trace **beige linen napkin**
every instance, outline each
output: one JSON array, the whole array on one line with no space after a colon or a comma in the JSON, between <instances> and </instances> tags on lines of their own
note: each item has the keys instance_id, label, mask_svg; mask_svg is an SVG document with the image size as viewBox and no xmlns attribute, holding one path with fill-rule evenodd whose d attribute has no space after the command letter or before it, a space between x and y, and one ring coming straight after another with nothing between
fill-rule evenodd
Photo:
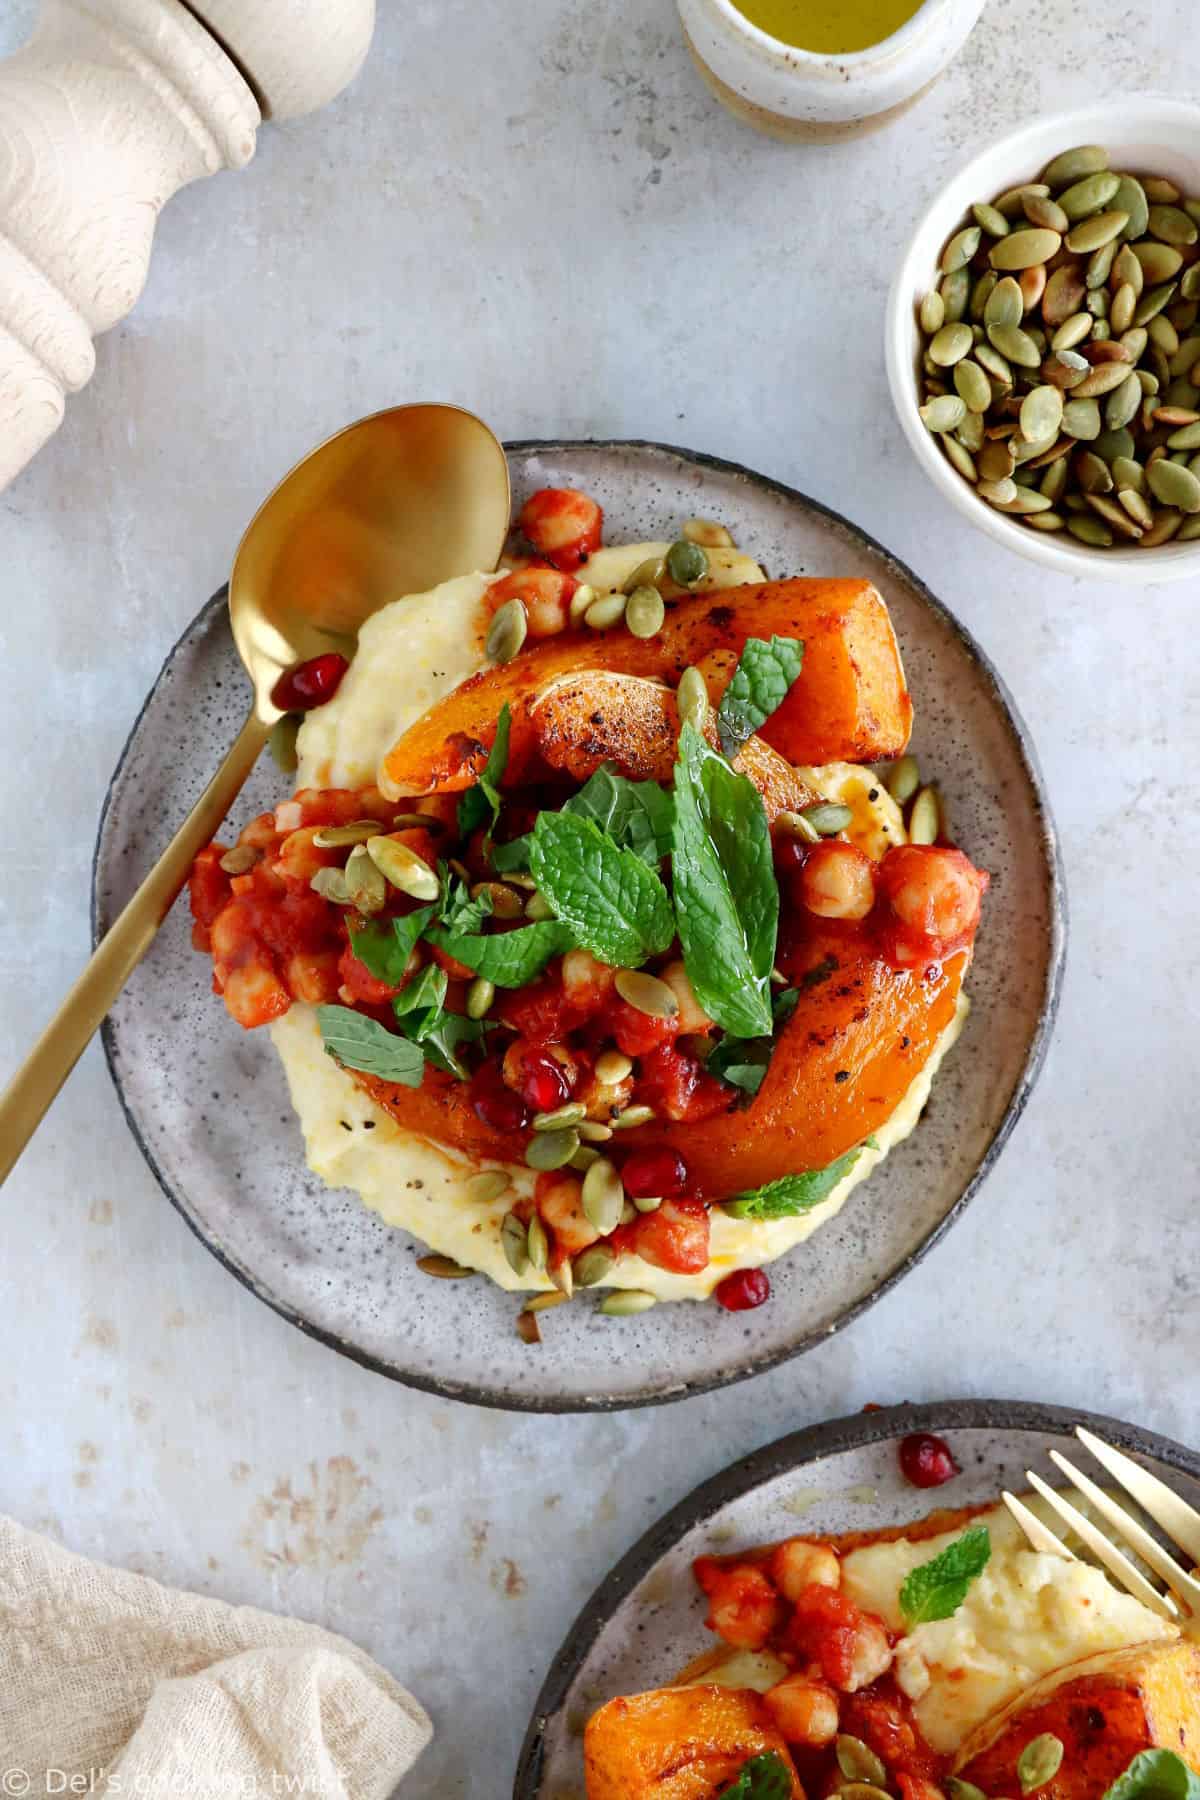
<instances>
[{"instance_id":1,"label":"beige linen napkin","mask_svg":"<svg viewBox=\"0 0 1200 1800\"><path fill-rule=\"evenodd\" d=\"M149 1578L98 1565L0 1516L0 1797L89 1794L141 1796L143 1800L266 1800L266 1796L291 1795L313 1800L386 1800L432 1736L429 1718L413 1697L352 1644L315 1626L163 1587Z\"/></svg>"}]
</instances>

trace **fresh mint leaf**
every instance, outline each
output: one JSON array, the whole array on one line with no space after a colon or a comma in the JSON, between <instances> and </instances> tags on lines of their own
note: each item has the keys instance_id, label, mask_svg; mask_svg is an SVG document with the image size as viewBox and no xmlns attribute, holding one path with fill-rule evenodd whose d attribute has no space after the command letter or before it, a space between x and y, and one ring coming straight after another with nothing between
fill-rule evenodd
<instances>
[{"instance_id":1,"label":"fresh mint leaf","mask_svg":"<svg viewBox=\"0 0 1200 1800\"><path fill-rule=\"evenodd\" d=\"M1200 1800L1200 1778L1178 1754L1164 1747L1142 1751L1135 1756L1125 1771L1107 1790L1101 1800Z\"/></svg>"},{"instance_id":2,"label":"fresh mint leaf","mask_svg":"<svg viewBox=\"0 0 1200 1800\"><path fill-rule=\"evenodd\" d=\"M761 795L749 779L734 772L690 725L682 727L675 776L675 814L672 863L675 909L687 972L699 1002L713 1020L736 1037L768 1036L773 1024L769 987L779 917L779 893L774 873L769 829Z\"/></svg>"},{"instance_id":3,"label":"fresh mint leaf","mask_svg":"<svg viewBox=\"0 0 1200 1800\"><path fill-rule=\"evenodd\" d=\"M963 1603L971 1583L980 1575L990 1559L991 1551L990 1533L986 1527L976 1526L969 1529L932 1560L913 1569L902 1584L899 1596L900 1609L910 1630L919 1624L950 1618Z\"/></svg>"},{"instance_id":4,"label":"fresh mint leaf","mask_svg":"<svg viewBox=\"0 0 1200 1800\"><path fill-rule=\"evenodd\" d=\"M448 977L445 971L433 963L427 965L402 990L392 1001L392 1009L406 1036L418 1042L435 1025L442 1011L448 986Z\"/></svg>"},{"instance_id":5,"label":"fresh mint leaf","mask_svg":"<svg viewBox=\"0 0 1200 1800\"><path fill-rule=\"evenodd\" d=\"M414 1088L419 1087L423 1078L425 1059L419 1046L389 1031L376 1021L350 1008L329 1004L317 1007L316 1014L326 1052L344 1067Z\"/></svg>"},{"instance_id":6,"label":"fresh mint leaf","mask_svg":"<svg viewBox=\"0 0 1200 1800\"><path fill-rule=\"evenodd\" d=\"M707 1072L750 1095L757 1094L767 1073L770 1058L771 1040L766 1038L754 1039L741 1039L726 1037L709 1058L705 1066Z\"/></svg>"},{"instance_id":7,"label":"fresh mint leaf","mask_svg":"<svg viewBox=\"0 0 1200 1800\"><path fill-rule=\"evenodd\" d=\"M525 834L504 844L494 844L491 853L492 864L497 873L503 874L527 871L529 866L529 851L530 839L529 834Z\"/></svg>"},{"instance_id":8,"label":"fresh mint leaf","mask_svg":"<svg viewBox=\"0 0 1200 1800\"><path fill-rule=\"evenodd\" d=\"M475 1021L453 1012L443 1012L437 1022L421 1040L421 1046L428 1061L438 1068L460 1080L469 1080L469 1072L457 1054L458 1046L464 1043L478 1042L491 1027L488 1021Z\"/></svg>"},{"instance_id":9,"label":"fresh mint leaf","mask_svg":"<svg viewBox=\"0 0 1200 1800\"><path fill-rule=\"evenodd\" d=\"M778 1753L771 1751L756 1756L744 1764L736 1780L721 1792L717 1800L789 1800L794 1791L791 1773Z\"/></svg>"},{"instance_id":10,"label":"fresh mint leaf","mask_svg":"<svg viewBox=\"0 0 1200 1800\"><path fill-rule=\"evenodd\" d=\"M768 642L753 637L746 640L735 672L721 700L717 716L717 729L722 751L730 759L780 706L799 674L803 657L803 644L797 640L776 635Z\"/></svg>"},{"instance_id":11,"label":"fresh mint leaf","mask_svg":"<svg viewBox=\"0 0 1200 1800\"><path fill-rule=\"evenodd\" d=\"M758 1221L804 1214L828 1198L836 1186L851 1172L862 1152L860 1145L823 1169L784 1176L755 1190L744 1191L724 1203L724 1210L733 1217Z\"/></svg>"},{"instance_id":12,"label":"fresh mint leaf","mask_svg":"<svg viewBox=\"0 0 1200 1800\"><path fill-rule=\"evenodd\" d=\"M350 942L353 953L377 979L391 986L401 986L412 949L434 916L435 907L431 905L382 923L368 925L362 930L350 932Z\"/></svg>"},{"instance_id":13,"label":"fresh mint leaf","mask_svg":"<svg viewBox=\"0 0 1200 1800\"><path fill-rule=\"evenodd\" d=\"M603 764L579 791L564 803L562 811L591 820L620 847L632 850L654 868L670 852L673 809L672 796L655 781L633 782L615 772L611 765Z\"/></svg>"},{"instance_id":14,"label":"fresh mint leaf","mask_svg":"<svg viewBox=\"0 0 1200 1800\"><path fill-rule=\"evenodd\" d=\"M493 910L490 894L483 887L477 897L472 898L467 883L444 866L444 892L440 904L439 919L448 931L461 935L478 933Z\"/></svg>"},{"instance_id":15,"label":"fresh mint leaf","mask_svg":"<svg viewBox=\"0 0 1200 1800\"><path fill-rule=\"evenodd\" d=\"M535 978L552 958L573 947L577 941L569 927L556 920L540 922L505 932L483 935L457 935L437 927L431 927L426 934L429 941L475 972L503 987L519 988Z\"/></svg>"},{"instance_id":16,"label":"fresh mint leaf","mask_svg":"<svg viewBox=\"0 0 1200 1800\"><path fill-rule=\"evenodd\" d=\"M512 710L506 701L500 711L495 739L476 785L465 792L458 803L457 822L460 835L466 837L486 823L491 831L498 820L501 803L499 784L507 768Z\"/></svg>"},{"instance_id":17,"label":"fresh mint leaf","mask_svg":"<svg viewBox=\"0 0 1200 1800\"><path fill-rule=\"evenodd\" d=\"M791 1018L795 1011L799 998L799 990L795 988L783 988L775 991L772 998L772 1011L776 1032Z\"/></svg>"},{"instance_id":18,"label":"fresh mint leaf","mask_svg":"<svg viewBox=\"0 0 1200 1800\"><path fill-rule=\"evenodd\" d=\"M568 812L543 812L538 817L530 846L530 869L540 891L560 920L570 927L575 940L600 960L614 967L635 968L668 948L675 937L675 922L669 896L660 876L633 851L621 849L592 819Z\"/></svg>"}]
</instances>

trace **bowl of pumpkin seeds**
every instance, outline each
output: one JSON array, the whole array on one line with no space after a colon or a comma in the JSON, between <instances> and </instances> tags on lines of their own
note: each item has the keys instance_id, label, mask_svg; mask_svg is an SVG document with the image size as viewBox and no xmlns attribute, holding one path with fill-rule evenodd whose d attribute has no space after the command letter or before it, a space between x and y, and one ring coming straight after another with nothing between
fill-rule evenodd
<instances>
[{"instance_id":1,"label":"bowl of pumpkin seeds","mask_svg":"<svg viewBox=\"0 0 1200 1800\"><path fill-rule=\"evenodd\" d=\"M889 379L903 429L924 468L951 502L999 541L1060 571L1148 585L1200 573L1200 108L1176 101L1142 99L1092 107L1029 125L975 159L950 182L922 220L905 254L889 300L886 347Z\"/></svg>"}]
</instances>

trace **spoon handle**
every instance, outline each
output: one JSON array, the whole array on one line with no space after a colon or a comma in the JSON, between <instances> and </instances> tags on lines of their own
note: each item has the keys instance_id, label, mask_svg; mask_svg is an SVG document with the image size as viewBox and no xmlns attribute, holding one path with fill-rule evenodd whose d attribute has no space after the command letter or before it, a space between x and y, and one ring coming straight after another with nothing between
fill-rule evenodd
<instances>
[{"instance_id":1,"label":"spoon handle","mask_svg":"<svg viewBox=\"0 0 1200 1800\"><path fill-rule=\"evenodd\" d=\"M270 729L252 712L221 766L157 862L103 938L73 988L0 1099L0 1185L5 1181L65 1080L151 942L186 881L195 855L212 841L264 747Z\"/></svg>"}]
</instances>

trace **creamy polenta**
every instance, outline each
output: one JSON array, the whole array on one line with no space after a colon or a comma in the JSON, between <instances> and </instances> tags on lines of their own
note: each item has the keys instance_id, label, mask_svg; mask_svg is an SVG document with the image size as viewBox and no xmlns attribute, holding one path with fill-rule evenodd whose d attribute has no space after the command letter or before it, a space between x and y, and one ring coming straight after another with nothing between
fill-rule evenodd
<instances>
[{"instance_id":1,"label":"creamy polenta","mask_svg":"<svg viewBox=\"0 0 1200 1800\"><path fill-rule=\"evenodd\" d=\"M409 1231L431 1247L513 1291L551 1287L549 1280L531 1269L517 1277L504 1254L498 1226L512 1203L512 1192L485 1204L471 1201L466 1186L478 1165L403 1128L377 1107L323 1048L313 1008L297 1003L270 1027L305 1139L309 1167L331 1186L351 1188L388 1223ZM307 715L298 737L297 786L360 788L376 781L382 758L396 740L439 699L480 667L480 603L493 577L472 574L394 603L365 623L357 654L334 699ZM700 1275L671 1273L629 1254L618 1259L602 1285L643 1290L662 1300L704 1299L731 1271L761 1266L790 1251L836 1214L851 1193L916 1126L940 1063L962 1029L968 1002L960 997L957 1012L913 1084L849 1173L824 1202L802 1215L761 1222L737 1220L715 1207L711 1214L711 1261ZM853 811L847 837L875 859L906 839L902 811L870 771L849 763L801 771L809 786ZM646 543L598 550L578 574L600 593L620 588L641 561L666 553L667 544ZM748 558L731 550L713 574L727 586L762 579L762 571ZM506 1168L517 1195L532 1192L533 1173L521 1163Z\"/></svg>"}]
</instances>

